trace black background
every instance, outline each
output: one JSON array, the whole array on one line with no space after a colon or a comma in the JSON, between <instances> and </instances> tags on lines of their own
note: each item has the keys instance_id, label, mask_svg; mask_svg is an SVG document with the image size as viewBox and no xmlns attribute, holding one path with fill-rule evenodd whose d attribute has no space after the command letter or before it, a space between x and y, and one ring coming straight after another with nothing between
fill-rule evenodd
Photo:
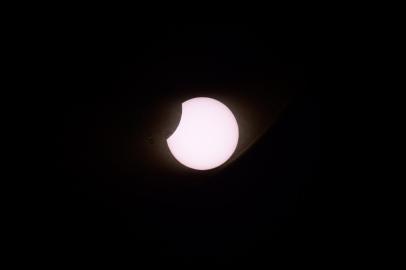
<instances>
[{"instance_id":1,"label":"black background","mask_svg":"<svg viewBox=\"0 0 406 270\"><path fill-rule=\"evenodd\" d=\"M175 25L137 26L123 38L109 38L90 29L69 33L69 28L59 29L48 49L51 56L44 70L48 92L45 99L47 116L51 123L47 138L53 145L41 161L49 165L48 174L43 177L37 201L42 201L31 221L35 224L29 232L45 246L47 254L65 258L88 257L93 253L101 260L117 252L130 257L136 263L164 263L170 261L200 264L205 261L228 264L244 262L270 263L275 260L294 261L318 257L324 248L322 239L328 238L324 225L325 210L320 179L320 97L309 82L314 75L310 70L311 56L304 39L298 36L281 42L266 25ZM229 163L212 171L202 172L187 169L175 162L166 148L164 139L177 127L181 102L196 96L209 96L230 102L238 120L244 109L255 113L244 118L245 123L239 129L252 129L252 136L247 135L244 149Z\"/></svg>"}]
</instances>

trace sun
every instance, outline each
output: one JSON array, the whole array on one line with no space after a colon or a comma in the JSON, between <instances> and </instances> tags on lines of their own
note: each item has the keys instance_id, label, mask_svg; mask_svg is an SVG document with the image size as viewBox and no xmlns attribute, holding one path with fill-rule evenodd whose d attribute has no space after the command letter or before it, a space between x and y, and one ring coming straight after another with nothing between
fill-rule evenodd
<instances>
[{"instance_id":1,"label":"sun","mask_svg":"<svg viewBox=\"0 0 406 270\"><path fill-rule=\"evenodd\" d=\"M215 168L225 163L233 154L238 144L239 132L237 121L230 109L225 105L216 99L205 97L198 97L185 101L182 105L182 113L180 122L174 133L166 140L171 153L180 163L187 167L198 170L207 170Z\"/></svg>"}]
</instances>

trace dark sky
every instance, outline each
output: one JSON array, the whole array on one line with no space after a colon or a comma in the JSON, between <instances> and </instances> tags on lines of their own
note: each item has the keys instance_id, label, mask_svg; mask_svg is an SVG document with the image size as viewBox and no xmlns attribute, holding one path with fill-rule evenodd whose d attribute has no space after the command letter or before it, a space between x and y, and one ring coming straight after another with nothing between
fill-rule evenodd
<instances>
[{"instance_id":1,"label":"dark sky","mask_svg":"<svg viewBox=\"0 0 406 270\"><path fill-rule=\"evenodd\" d=\"M308 82L310 71L310 57L303 40L294 38L287 42L275 41L272 32L267 26L243 25L159 25L147 27L140 25L125 38L109 39L96 37L97 33L71 33L68 39L62 35L54 41L53 56L47 68L50 79L47 85L54 90L49 93L52 123L53 154L45 158L50 165L51 174L43 182L41 210L34 219L39 228L33 229L55 256L76 257L94 252L108 256L118 250L130 256L135 263L161 263L172 261L198 264L205 261L228 264L246 262L269 263L275 259L298 260L318 254L325 232L323 228L324 209L320 200L320 98ZM216 98L228 105L235 114L240 125L241 138L236 154L226 165L207 172L194 171L183 167L174 160L166 147L165 140L179 122L181 103L191 97L206 96Z\"/></svg>"}]
</instances>

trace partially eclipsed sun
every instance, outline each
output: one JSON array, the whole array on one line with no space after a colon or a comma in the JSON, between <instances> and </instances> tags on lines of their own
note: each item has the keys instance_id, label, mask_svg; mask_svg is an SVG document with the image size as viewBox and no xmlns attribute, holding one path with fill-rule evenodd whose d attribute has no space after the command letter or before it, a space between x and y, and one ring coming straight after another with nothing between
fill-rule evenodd
<instances>
[{"instance_id":1,"label":"partially eclipsed sun","mask_svg":"<svg viewBox=\"0 0 406 270\"><path fill-rule=\"evenodd\" d=\"M169 148L173 156L182 164L190 168L198 170L207 170L215 168L223 164L231 157L237 146L239 134L238 125L233 113L223 104L215 99L204 97L199 97L185 101L182 105L182 113L180 122L176 130L167 140Z\"/></svg>"}]
</instances>

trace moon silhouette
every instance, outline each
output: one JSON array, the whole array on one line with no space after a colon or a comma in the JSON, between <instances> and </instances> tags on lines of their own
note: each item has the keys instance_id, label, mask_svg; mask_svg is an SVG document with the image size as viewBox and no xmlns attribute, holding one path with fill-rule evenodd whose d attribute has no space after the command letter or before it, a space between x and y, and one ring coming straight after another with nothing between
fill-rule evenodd
<instances>
[{"instance_id":1,"label":"moon silhouette","mask_svg":"<svg viewBox=\"0 0 406 270\"><path fill-rule=\"evenodd\" d=\"M185 101L182 105L182 115L178 126L173 134L166 140L170 151L177 161L187 167L198 170L207 170L215 168L226 162L232 155L237 147L239 134L238 125L236 120L230 109L222 103L212 98L204 97L198 97Z\"/></svg>"}]
</instances>

